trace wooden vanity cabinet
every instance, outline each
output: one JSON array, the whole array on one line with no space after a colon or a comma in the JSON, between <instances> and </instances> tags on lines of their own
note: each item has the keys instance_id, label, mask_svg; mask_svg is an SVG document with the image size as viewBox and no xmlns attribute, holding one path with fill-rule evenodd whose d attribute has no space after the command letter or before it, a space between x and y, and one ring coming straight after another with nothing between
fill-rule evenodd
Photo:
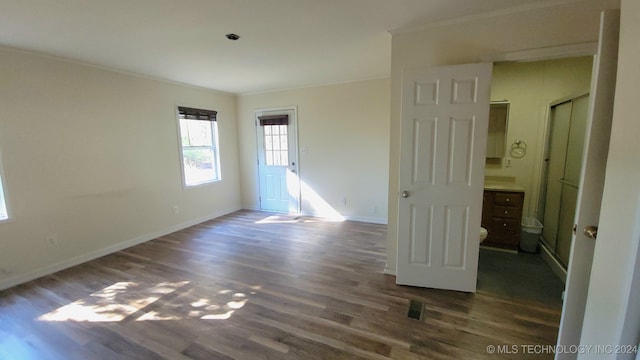
<instances>
[{"instance_id":1,"label":"wooden vanity cabinet","mask_svg":"<svg viewBox=\"0 0 640 360\"><path fill-rule=\"evenodd\" d=\"M511 250L518 250L521 236L521 223L523 208L524 196L524 192L512 191L505 191L485 190L483 198L482 226L488 230L488 238L481 244L484 246L493 247Z\"/></svg>"}]
</instances>

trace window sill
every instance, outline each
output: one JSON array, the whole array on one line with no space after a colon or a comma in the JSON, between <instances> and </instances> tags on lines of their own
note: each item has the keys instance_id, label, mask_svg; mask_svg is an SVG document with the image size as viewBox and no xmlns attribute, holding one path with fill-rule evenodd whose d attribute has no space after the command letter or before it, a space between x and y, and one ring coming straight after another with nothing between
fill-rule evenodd
<instances>
[{"instance_id":1,"label":"window sill","mask_svg":"<svg viewBox=\"0 0 640 360\"><path fill-rule=\"evenodd\" d=\"M216 179L214 180L197 183L186 185L188 184L186 184L182 186L186 189L189 189L201 187L206 185L213 184L217 183L221 181L221 179Z\"/></svg>"}]
</instances>

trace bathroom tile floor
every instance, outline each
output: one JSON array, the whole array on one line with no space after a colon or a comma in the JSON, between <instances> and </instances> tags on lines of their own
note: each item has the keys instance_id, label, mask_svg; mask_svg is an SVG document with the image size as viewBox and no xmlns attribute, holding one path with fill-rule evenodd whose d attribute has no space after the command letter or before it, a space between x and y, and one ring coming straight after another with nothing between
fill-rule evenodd
<instances>
[{"instance_id":1,"label":"bathroom tile floor","mask_svg":"<svg viewBox=\"0 0 640 360\"><path fill-rule=\"evenodd\" d=\"M554 307L561 308L562 304L561 296L564 289L564 284L552 270L539 254L520 253L516 254L480 248L478 275L478 291L493 293L510 299L519 300L534 301Z\"/></svg>"}]
</instances>

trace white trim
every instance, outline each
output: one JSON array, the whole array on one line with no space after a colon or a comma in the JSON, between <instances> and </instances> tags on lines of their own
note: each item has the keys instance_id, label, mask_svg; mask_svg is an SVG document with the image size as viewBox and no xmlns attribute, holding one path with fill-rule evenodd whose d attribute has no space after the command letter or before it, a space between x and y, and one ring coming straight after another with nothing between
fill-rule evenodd
<instances>
[{"instance_id":1,"label":"white trim","mask_svg":"<svg viewBox=\"0 0 640 360\"><path fill-rule=\"evenodd\" d=\"M571 44L530 49L506 53L500 53L489 55L484 57L483 61L500 62L529 62L576 57L591 56L596 55L598 42L589 42L585 43Z\"/></svg>"},{"instance_id":2,"label":"white trim","mask_svg":"<svg viewBox=\"0 0 640 360\"><path fill-rule=\"evenodd\" d=\"M283 87L264 90L259 90L247 92L239 93L238 92L237 96L246 96L259 95L280 92L292 91L296 91L306 89L322 87L328 87L332 86L349 84L354 83L371 81L390 80L389 73L384 75L376 76L358 79L353 79L341 81L337 81L304 85Z\"/></svg>"},{"instance_id":3,"label":"white trim","mask_svg":"<svg viewBox=\"0 0 640 360\"><path fill-rule=\"evenodd\" d=\"M548 0L546 1L540 1L533 3L485 12L482 13L456 17L439 21L414 26L402 27L387 31L392 35L422 31L438 27L453 25L477 20L490 18L541 9L553 7L584 1L585 0Z\"/></svg>"},{"instance_id":4,"label":"white trim","mask_svg":"<svg viewBox=\"0 0 640 360\"><path fill-rule=\"evenodd\" d=\"M235 208L220 211L195 219L175 225L165 229L149 234L141 236L83 254L25 273L4 279L0 284L0 290L2 290L43 277L68 268L99 258L125 249L157 238L219 217L240 210Z\"/></svg>"},{"instance_id":5,"label":"white trim","mask_svg":"<svg viewBox=\"0 0 640 360\"><path fill-rule=\"evenodd\" d=\"M377 217L359 216L355 215L357 216L344 216L346 221L350 221L368 223L386 225L388 224L388 220L386 217L382 218L383 217Z\"/></svg>"},{"instance_id":6,"label":"white trim","mask_svg":"<svg viewBox=\"0 0 640 360\"><path fill-rule=\"evenodd\" d=\"M295 113L297 118L297 105L290 105L288 106L276 107L262 108L258 108L254 109L254 114L256 114L260 112L281 111L286 111L293 110ZM257 117L254 118L257 119Z\"/></svg>"},{"instance_id":7,"label":"white trim","mask_svg":"<svg viewBox=\"0 0 640 360\"><path fill-rule=\"evenodd\" d=\"M258 177L258 197L257 202L259 211L266 211L262 209L262 203L260 199L261 195L261 190L260 167L259 162L261 149L259 145L263 139L258 139L261 135L258 119L259 114L266 112L278 112L293 111L294 116L293 123L293 132L289 134L293 134L293 144L295 147L295 156L296 162L295 169L299 183L298 187L299 191L298 196L297 213L301 214L302 212L302 179L300 171L300 161L299 138L297 105L292 105L288 106L267 108L258 108L254 110L254 117L253 119L255 128L256 140L257 171ZM265 210L269 212L273 210Z\"/></svg>"},{"instance_id":8,"label":"white trim","mask_svg":"<svg viewBox=\"0 0 640 360\"><path fill-rule=\"evenodd\" d=\"M0 203L0 207L4 205L6 212L7 218L0 218L0 223L4 223L9 222L13 220L11 213L9 204L7 184L6 177L4 171L3 162L2 151L0 148L0 198L4 200L4 204Z\"/></svg>"},{"instance_id":9,"label":"white trim","mask_svg":"<svg viewBox=\"0 0 640 360\"><path fill-rule=\"evenodd\" d=\"M174 85L201 90L222 95L236 96L239 94L235 92L221 90L207 86L188 83L159 76L149 75L132 71L98 64L87 61L44 52L5 45L0 45L0 50L5 50L11 52L35 56L76 65L93 68L103 71L120 74L137 78Z\"/></svg>"},{"instance_id":10,"label":"white trim","mask_svg":"<svg viewBox=\"0 0 640 360\"><path fill-rule=\"evenodd\" d=\"M550 101L548 107L550 108L561 104L567 102L586 96L590 95L590 90L585 90L559 99Z\"/></svg>"}]
</instances>

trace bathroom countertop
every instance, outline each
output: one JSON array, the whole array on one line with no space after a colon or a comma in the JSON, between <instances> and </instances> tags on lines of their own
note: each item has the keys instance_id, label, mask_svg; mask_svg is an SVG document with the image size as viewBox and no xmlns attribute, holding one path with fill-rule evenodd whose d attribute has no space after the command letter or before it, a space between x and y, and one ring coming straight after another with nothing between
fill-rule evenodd
<instances>
[{"instance_id":1,"label":"bathroom countertop","mask_svg":"<svg viewBox=\"0 0 640 360\"><path fill-rule=\"evenodd\" d=\"M516 183L500 181L485 181L484 186L484 190L502 191L515 192L525 192L524 188L516 184Z\"/></svg>"}]
</instances>

